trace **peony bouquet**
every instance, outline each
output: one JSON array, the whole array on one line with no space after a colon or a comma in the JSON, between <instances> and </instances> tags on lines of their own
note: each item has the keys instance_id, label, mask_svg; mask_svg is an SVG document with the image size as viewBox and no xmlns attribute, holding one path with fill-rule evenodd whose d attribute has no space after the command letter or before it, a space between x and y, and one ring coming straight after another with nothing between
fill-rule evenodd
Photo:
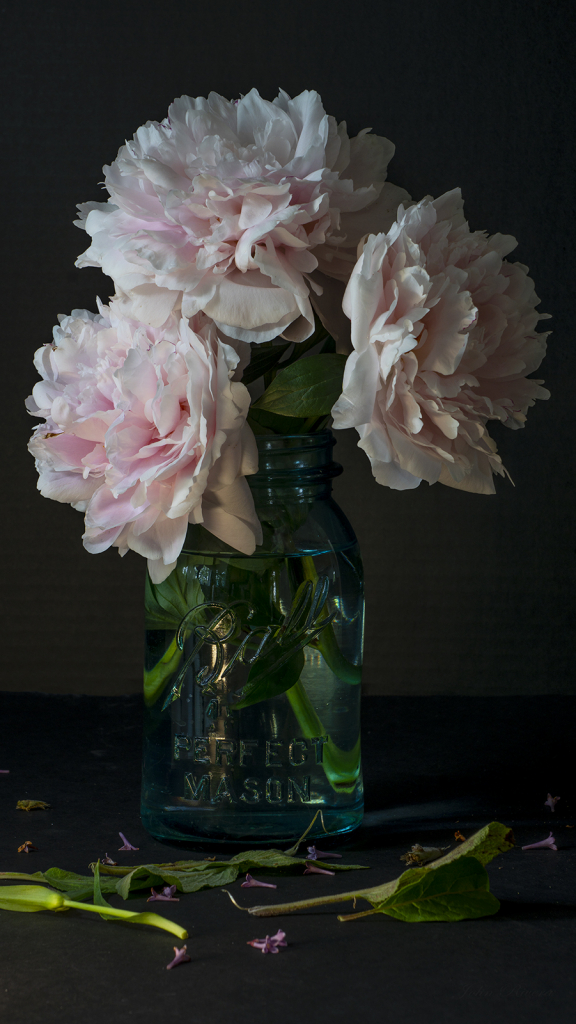
<instances>
[{"instance_id":1,"label":"peony bouquet","mask_svg":"<svg viewBox=\"0 0 576 1024\"><path fill-rule=\"evenodd\" d=\"M41 377L26 406L40 421L30 440L42 495L70 504L85 514L84 546L93 553L115 546L123 556L130 548L147 558L151 580L158 585L172 572L190 524L199 524L225 544L250 555L261 541L261 528L246 477L258 469L254 433L294 435L323 429L330 420L336 430L355 426L377 482L396 489L414 488L423 480L481 493L494 492L493 475L506 473L486 427L495 419L514 429L524 426L528 408L549 393L531 377L545 354L546 334L536 332L538 298L525 266L505 259L517 244L511 236L469 230L459 190L417 202L385 177L395 146L366 129L350 139L345 125L326 114L316 91L264 101L255 89L239 100L180 97L163 122L147 122L105 170L108 201L81 204L78 224L92 240L76 265L99 267L114 281L115 295L95 313L79 309L59 318L52 342L38 349L34 363Z\"/></svg>"}]
</instances>

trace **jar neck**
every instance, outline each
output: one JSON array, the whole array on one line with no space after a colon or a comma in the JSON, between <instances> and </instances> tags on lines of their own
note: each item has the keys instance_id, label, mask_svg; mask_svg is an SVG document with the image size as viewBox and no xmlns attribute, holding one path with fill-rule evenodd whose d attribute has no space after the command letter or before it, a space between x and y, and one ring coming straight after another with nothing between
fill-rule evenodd
<instances>
[{"instance_id":1,"label":"jar neck","mask_svg":"<svg viewBox=\"0 0 576 1024\"><path fill-rule=\"evenodd\" d=\"M316 500L328 497L331 491L331 480L342 472L342 467L332 459L332 450L335 442L331 430L325 430L314 433L299 435L258 435L256 439L259 456L259 468L257 473L247 478L257 507L265 505L281 505L295 502Z\"/></svg>"}]
</instances>

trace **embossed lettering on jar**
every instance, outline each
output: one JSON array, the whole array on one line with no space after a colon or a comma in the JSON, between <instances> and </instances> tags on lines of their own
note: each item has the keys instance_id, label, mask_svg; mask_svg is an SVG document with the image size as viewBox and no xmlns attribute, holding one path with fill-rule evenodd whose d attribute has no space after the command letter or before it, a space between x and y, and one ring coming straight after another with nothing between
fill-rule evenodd
<instances>
[{"instance_id":1,"label":"embossed lettering on jar","mask_svg":"<svg viewBox=\"0 0 576 1024\"><path fill-rule=\"evenodd\" d=\"M326 829L334 833L349 831L360 823L363 807L360 756L360 686L363 628L363 585L360 555L352 528L331 496L331 478L342 470L332 460L333 435L325 430L314 435L258 437L259 472L249 479L264 532L263 543L250 558L226 547L200 526L191 526L176 567L165 583L155 586L147 579L146 603L145 726L142 814L146 829L159 838L194 841L266 843L298 838L321 808Z\"/></svg>"}]
</instances>

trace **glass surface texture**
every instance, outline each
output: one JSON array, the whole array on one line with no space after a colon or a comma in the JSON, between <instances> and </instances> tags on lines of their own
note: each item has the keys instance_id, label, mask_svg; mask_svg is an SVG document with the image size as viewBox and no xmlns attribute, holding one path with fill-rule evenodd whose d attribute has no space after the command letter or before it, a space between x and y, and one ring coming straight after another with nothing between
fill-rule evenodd
<instances>
[{"instance_id":1,"label":"glass surface texture","mask_svg":"<svg viewBox=\"0 0 576 1024\"><path fill-rule=\"evenodd\" d=\"M363 578L359 550L352 528L330 495L332 477L341 470L332 460L333 435L327 432L291 437L259 436L259 472L249 480L264 533L263 543L250 558L225 546L200 526L191 526L176 568L162 585L146 584L145 724L142 805L142 819L148 831L159 838L194 842L271 843L298 838L320 808L327 832L346 832L360 824L363 806L360 754L360 684L363 632ZM323 834L319 818L311 835Z\"/></svg>"}]
</instances>

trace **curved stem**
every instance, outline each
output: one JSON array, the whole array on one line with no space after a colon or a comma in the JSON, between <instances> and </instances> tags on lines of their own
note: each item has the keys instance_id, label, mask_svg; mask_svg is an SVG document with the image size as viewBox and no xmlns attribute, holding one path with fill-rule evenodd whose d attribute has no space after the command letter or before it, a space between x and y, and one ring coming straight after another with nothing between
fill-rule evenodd
<instances>
[{"instance_id":1,"label":"curved stem","mask_svg":"<svg viewBox=\"0 0 576 1024\"><path fill-rule=\"evenodd\" d=\"M327 779L336 791L349 793L353 792L360 772L360 736L352 749L348 751L341 750L328 736L323 745L323 756L322 763ZM300 680L285 692L302 731L303 737L309 739L323 739L326 735L324 727L311 702L302 683Z\"/></svg>"}]
</instances>

